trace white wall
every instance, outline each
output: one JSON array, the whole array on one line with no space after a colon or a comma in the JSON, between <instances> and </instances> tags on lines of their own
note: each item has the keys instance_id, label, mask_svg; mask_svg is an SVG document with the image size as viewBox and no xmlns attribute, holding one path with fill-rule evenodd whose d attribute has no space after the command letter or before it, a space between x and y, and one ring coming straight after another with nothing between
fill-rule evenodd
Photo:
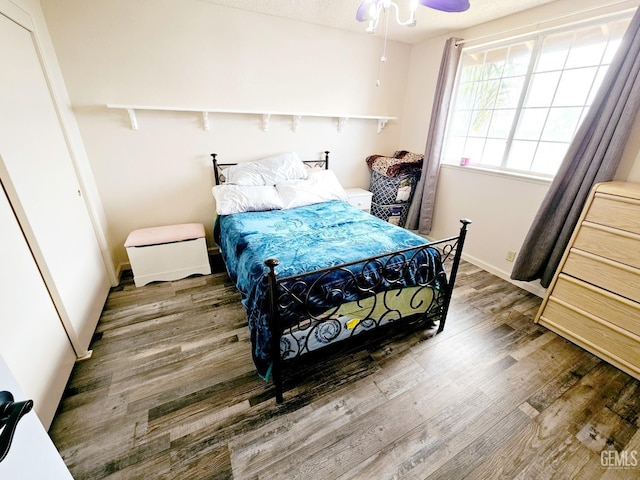
<instances>
[{"instance_id":1,"label":"white wall","mask_svg":"<svg viewBox=\"0 0 640 480\"><path fill-rule=\"evenodd\" d=\"M219 154L220 160L242 161L293 149L305 158L318 158L323 150L331 150L331 165L345 187L368 187L370 177L364 158L374 153L392 154L399 144L400 122L390 122L380 135L375 120L349 120L342 133L338 133L336 118L303 118L296 134L292 130L291 117L271 117L269 132L263 132L258 116L211 114L211 131L203 131L201 116L196 113L138 112L139 131L131 130L126 112L106 109L107 103L225 109L312 112L329 114L401 116L411 46L392 42L388 46L389 60L383 69L380 88L375 86L382 44L378 38L217 6L196 0L41 0L44 11L106 213L109 243L117 265L128 261L122 245L128 233L135 228L181 222L203 222L210 237L213 218L211 151Z\"/></svg>"},{"instance_id":2,"label":"white wall","mask_svg":"<svg viewBox=\"0 0 640 480\"><path fill-rule=\"evenodd\" d=\"M508 280L514 263L505 260L507 250L519 250L538 209L548 189L548 182L489 173L468 167L444 166L440 174L431 237L439 238L453 234L459 227L458 219L465 217L473 220L465 249L467 259ZM412 50L400 141L403 146L414 151L422 151L425 145L437 76L443 47L447 37L437 37L413 46ZM560 19L553 23L539 23L551 18L562 17L597 7L603 2L594 1L560 0L547 5L450 35L468 40L502 32L513 32L491 37L477 43L503 38L532 29L538 24L544 27L574 21L581 18L638 6L638 1L627 2L618 6ZM635 125L616 176L617 180L640 181L640 119ZM516 282L522 286L541 295L544 291L537 281L527 284ZM531 26L523 30L511 31L523 26Z\"/></svg>"},{"instance_id":3,"label":"white wall","mask_svg":"<svg viewBox=\"0 0 640 480\"><path fill-rule=\"evenodd\" d=\"M375 87L381 39L212 5L196 0L91 0L41 0L47 21L105 211L108 243L116 265L128 262L122 242L133 228L180 222L203 222L207 228L209 245L214 205L209 191L213 182L208 153L219 153L221 159L242 161L291 149L306 158L318 158L324 149L332 151L332 167L346 187L368 187L369 173L363 158L373 153L391 153L398 148L423 152L438 70L445 37L434 38L413 46L391 42L379 89ZM506 250L518 250L548 186L545 182L496 175L448 166L442 171L432 232L434 238L447 236L457 229L460 216L474 219L466 251L469 259L507 279L513 264L505 260ZM108 103L256 110L299 111L326 113L399 116L377 135L375 121L349 120L342 134L337 132L335 119L303 118L298 133L293 133L289 117L272 117L268 133L261 130L259 117L240 115L210 115L211 131L204 131L198 113L138 112L139 131L131 130L126 112L106 109ZM466 40L522 27L529 31L549 18L562 17L556 25L597 13L573 14L601 6L599 1L558 0L545 6L452 34ZM616 179L640 180L640 123L634 130ZM637 2L631 1L596 13L637 6Z\"/></svg>"}]
</instances>

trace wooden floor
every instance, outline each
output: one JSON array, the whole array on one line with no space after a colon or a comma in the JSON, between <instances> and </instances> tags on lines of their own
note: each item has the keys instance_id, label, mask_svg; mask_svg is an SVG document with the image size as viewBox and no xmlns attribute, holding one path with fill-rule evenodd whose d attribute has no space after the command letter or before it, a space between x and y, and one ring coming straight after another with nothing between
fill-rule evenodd
<instances>
[{"instance_id":1,"label":"wooden floor","mask_svg":"<svg viewBox=\"0 0 640 480\"><path fill-rule=\"evenodd\" d=\"M77 364L49 433L76 479L254 479L532 479L640 479L639 382L532 322L541 300L469 264L463 262L445 331L431 339L420 332L379 345L297 375L281 406L274 404L272 386L258 378L252 365L245 314L236 291L224 273L135 288L129 278L111 292L92 344L93 357Z\"/></svg>"}]
</instances>

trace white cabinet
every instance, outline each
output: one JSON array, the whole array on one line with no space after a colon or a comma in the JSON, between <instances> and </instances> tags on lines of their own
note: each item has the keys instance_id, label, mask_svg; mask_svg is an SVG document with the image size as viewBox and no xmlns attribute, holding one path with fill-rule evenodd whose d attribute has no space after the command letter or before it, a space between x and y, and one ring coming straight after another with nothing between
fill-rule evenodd
<instances>
[{"instance_id":1,"label":"white cabinet","mask_svg":"<svg viewBox=\"0 0 640 480\"><path fill-rule=\"evenodd\" d=\"M349 203L362 210L369 213L371 209L372 193L368 191L361 188L350 188L345 190L347 194Z\"/></svg>"}]
</instances>

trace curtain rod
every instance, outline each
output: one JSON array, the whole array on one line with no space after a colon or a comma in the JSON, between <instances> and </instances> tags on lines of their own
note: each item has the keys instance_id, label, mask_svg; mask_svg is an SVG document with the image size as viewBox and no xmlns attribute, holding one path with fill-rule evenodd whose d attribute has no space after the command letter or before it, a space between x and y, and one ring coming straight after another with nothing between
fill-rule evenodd
<instances>
[{"instance_id":1,"label":"curtain rod","mask_svg":"<svg viewBox=\"0 0 640 480\"><path fill-rule=\"evenodd\" d=\"M469 39L464 39L456 42L456 46L458 46L490 38L498 35L502 35L538 25L564 19L614 6L626 3L629 3L629 0L620 0L608 4L599 6L546 19L499 32L489 34L482 36ZM588 20L592 20L597 18L611 16L624 13L627 11L632 11L637 9L639 7L630 7L620 11L602 15ZM521 35L526 35L532 32L521 33ZM496 40L494 42L505 40L503 37L502 39ZM585 20L573 22L576 23L580 23ZM540 29L537 31L542 31L545 29Z\"/></svg>"}]
</instances>

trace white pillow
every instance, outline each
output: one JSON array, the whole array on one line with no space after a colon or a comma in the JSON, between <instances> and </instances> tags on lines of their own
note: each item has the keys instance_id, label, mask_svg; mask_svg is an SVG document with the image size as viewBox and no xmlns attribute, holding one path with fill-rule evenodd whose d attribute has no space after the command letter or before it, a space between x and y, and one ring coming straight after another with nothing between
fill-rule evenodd
<instances>
[{"instance_id":1,"label":"white pillow","mask_svg":"<svg viewBox=\"0 0 640 480\"><path fill-rule=\"evenodd\" d=\"M249 186L264 186L265 184L260 168L253 162L248 162L231 166L224 170L223 174L225 177L225 184L231 184Z\"/></svg>"},{"instance_id":2,"label":"white pillow","mask_svg":"<svg viewBox=\"0 0 640 480\"><path fill-rule=\"evenodd\" d=\"M213 186L212 191L216 204L216 211L218 215L226 215L245 212L256 211L264 211L284 208L282 202L274 186L257 186L229 185L228 184Z\"/></svg>"},{"instance_id":3,"label":"white pillow","mask_svg":"<svg viewBox=\"0 0 640 480\"><path fill-rule=\"evenodd\" d=\"M287 209L317 203L333 200L337 200L348 201L347 194L339 182L333 171L329 170L318 170L309 172L308 178L303 180L293 180L280 183L275 187L277 190L283 204L283 208Z\"/></svg>"},{"instance_id":4,"label":"white pillow","mask_svg":"<svg viewBox=\"0 0 640 480\"><path fill-rule=\"evenodd\" d=\"M276 155L251 162L244 162L230 167L225 171L226 183L240 185L275 185L284 181L290 180L303 179L307 177L307 169L303 163L295 152L289 152Z\"/></svg>"}]
</instances>

